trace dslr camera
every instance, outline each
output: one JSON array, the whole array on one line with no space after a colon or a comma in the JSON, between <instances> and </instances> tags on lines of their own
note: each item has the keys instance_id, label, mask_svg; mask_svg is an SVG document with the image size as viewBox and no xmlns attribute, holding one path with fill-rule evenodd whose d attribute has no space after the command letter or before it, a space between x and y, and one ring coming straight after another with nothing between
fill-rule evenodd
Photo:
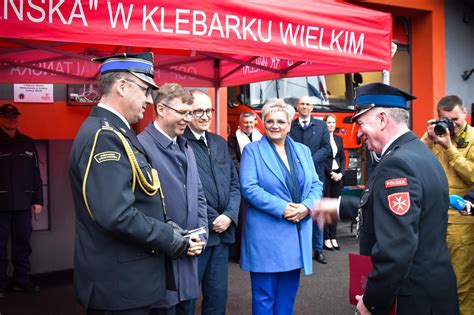
<instances>
[{"instance_id":1,"label":"dslr camera","mask_svg":"<svg viewBox=\"0 0 474 315\"><path fill-rule=\"evenodd\" d=\"M454 131L454 124L452 120L448 118L442 118L438 120L432 123L432 124L436 125L434 127L434 131L437 136L440 136L446 134L446 129L448 129L451 136L454 136L455 132Z\"/></svg>"}]
</instances>

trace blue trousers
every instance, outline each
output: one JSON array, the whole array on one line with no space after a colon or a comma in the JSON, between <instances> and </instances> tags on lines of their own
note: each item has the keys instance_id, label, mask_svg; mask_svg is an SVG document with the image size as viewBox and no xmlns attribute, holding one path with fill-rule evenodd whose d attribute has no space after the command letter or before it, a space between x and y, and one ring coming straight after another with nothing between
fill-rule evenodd
<instances>
[{"instance_id":1,"label":"blue trousers","mask_svg":"<svg viewBox=\"0 0 474 315\"><path fill-rule=\"evenodd\" d=\"M274 273L260 273L252 272L250 273L252 290L252 314L257 315L287 315L294 314L294 306L297 293L299 287L300 275L300 269L296 269L291 271Z\"/></svg>"},{"instance_id":2,"label":"blue trousers","mask_svg":"<svg viewBox=\"0 0 474 315\"><path fill-rule=\"evenodd\" d=\"M319 229L319 227L317 223L313 223L313 228L312 243L313 249L316 251L320 251L320 253L323 249L323 241L324 239L323 234L324 230L323 229Z\"/></svg>"},{"instance_id":3,"label":"blue trousers","mask_svg":"<svg viewBox=\"0 0 474 315\"><path fill-rule=\"evenodd\" d=\"M215 246L207 247L198 258L198 275L203 297L201 308L201 314L210 314L215 315L226 314L228 279L228 270L229 248L229 244L220 244Z\"/></svg>"},{"instance_id":4,"label":"blue trousers","mask_svg":"<svg viewBox=\"0 0 474 315\"><path fill-rule=\"evenodd\" d=\"M31 210L23 210L21 211L6 211L0 212L0 289L5 289L8 281L7 270L9 261L8 257L7 248L8 240L11 234L11 260L14 268L12 281L19 284L26 284L29 280L30 264L29 257L32 251L30 244L30 240L32 229L31 219L32 217Z\"/></svg>"}]
</instances>

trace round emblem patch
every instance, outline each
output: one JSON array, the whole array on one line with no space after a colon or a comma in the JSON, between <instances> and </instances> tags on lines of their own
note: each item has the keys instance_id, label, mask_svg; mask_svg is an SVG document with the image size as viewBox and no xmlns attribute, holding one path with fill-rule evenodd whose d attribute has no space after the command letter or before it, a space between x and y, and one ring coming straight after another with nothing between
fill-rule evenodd
<instances>
[{"instance_id":1,"label":"round emblem patch","mask_svg":"<svg viewBox=\"0 0 474 315\"><path fill-rule=\"evenodd\" d=\"M402 192L398 193L395 193L388 196L388 201L390 210L395 214L401 216L405 214L409 211L410 207L410 197L409 192Z\"/></svg>"}]
</instances>

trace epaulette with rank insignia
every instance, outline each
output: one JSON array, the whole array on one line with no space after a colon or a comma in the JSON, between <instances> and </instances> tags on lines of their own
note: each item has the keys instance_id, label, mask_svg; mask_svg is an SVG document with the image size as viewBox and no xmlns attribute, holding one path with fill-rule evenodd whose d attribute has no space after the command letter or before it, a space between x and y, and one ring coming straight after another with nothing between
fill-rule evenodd
<instances>
[{"instance_id":1,"label":"epaulette with rank insignia","mask_svg":"<svg viewBox=\"0 0 474 315\"><path fill-rule=\"evenodd\" d=\"M102 129L113 130L115 129L110 125L110 124L107 119L106 120L105 118L101 120L102 128Z\"/></svg>"}]
</instances>

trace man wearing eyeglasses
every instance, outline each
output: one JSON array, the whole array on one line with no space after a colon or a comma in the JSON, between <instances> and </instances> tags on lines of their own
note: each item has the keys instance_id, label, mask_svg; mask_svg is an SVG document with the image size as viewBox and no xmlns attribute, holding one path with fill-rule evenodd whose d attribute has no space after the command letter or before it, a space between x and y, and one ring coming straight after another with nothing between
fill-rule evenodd
<instances>
[{"instance_id":1,"label":"man wearing eyeglasses","mask_svg":"<svg viewBox=\"0 0 474 315\"><path fill-rule=\"evenodd\" d=\"M311 113L313 109L312 99L308 96L303 96L298 99L297 106L299 117L292 122L290 134L291 138L295 141L304 144L310 148L315 168L319 178L324 183L324 160L331 155L331 150L329 132L325 123L321 120L311 117ZM316 261L323 264L328 263L323 253L323 230L319 228L317 224L313 224L313 241L314 257Z\"/></svg>"},{"instance_id":2,"label":"man wearing eyeglasses","mask_svg":"<svg viewBox=\"0 0 474 315\"><path fill-rule=\"evenodd\" d=\"M207 202L207 213L209 236L206 248L198 259L198 272L203 294L201 309L201 314L226 314L229 246L235 241L235 228L237 224L240 201L240 187L237 173L233 162L228 151L225 139L218 135L208 131L212 121L213 112L211 100L207 94L199 90L192 90L194 116L184 134L192 148L196 157L200 177Z\"/></svg>"},{"instance_id":3,"label":"man wearing eyeglasses","mask_svg":"<svg viewBox=\"0 0 474 315\"><path fill-rule=\"evenodd\" d=\"M76 212L76 225L74 275L75 289L78 301L87 311L89 315L110 314L133 315L150 314L150 305L165 296L167 285L174 286L172 273L167 274L167 257L176 259L185 256L191 245L182 234L182 230L166 223L163 194L157 172L149 165L149 158L130 126L142 119L146 106L152 103L151 91L158 88L153 79L153 55L149 53L137 54L125 54L94 59L101 63L99 83L102 96L100 102L92 111L81 127L73 144L70 156L70 177Z\"/></svg>"},{"instance_id":4,"label":"man wearing eyeglasses","mask_svg":"<svg viewBox=\"0 0 474 315\"><path fill-rule=\"evenodd\" d=\"M175 83L168 83L161 86L154 99L155 120L137 137L150 157L153 166L158 170L165 198L166 216L185 230L192 230L201 227L207 228L207 205L202 187L194 154L186 139L182 136L185 130L193 116L192 105L193 98L190 91ZM192 235L187 256L173 261L173 267L176 291L168 290L166 296L152 305L152 314L161 315L194 315L193 300L199 296L198 264L197 257L202 252L207 235Z\"/></svg>"}]
</instances>

